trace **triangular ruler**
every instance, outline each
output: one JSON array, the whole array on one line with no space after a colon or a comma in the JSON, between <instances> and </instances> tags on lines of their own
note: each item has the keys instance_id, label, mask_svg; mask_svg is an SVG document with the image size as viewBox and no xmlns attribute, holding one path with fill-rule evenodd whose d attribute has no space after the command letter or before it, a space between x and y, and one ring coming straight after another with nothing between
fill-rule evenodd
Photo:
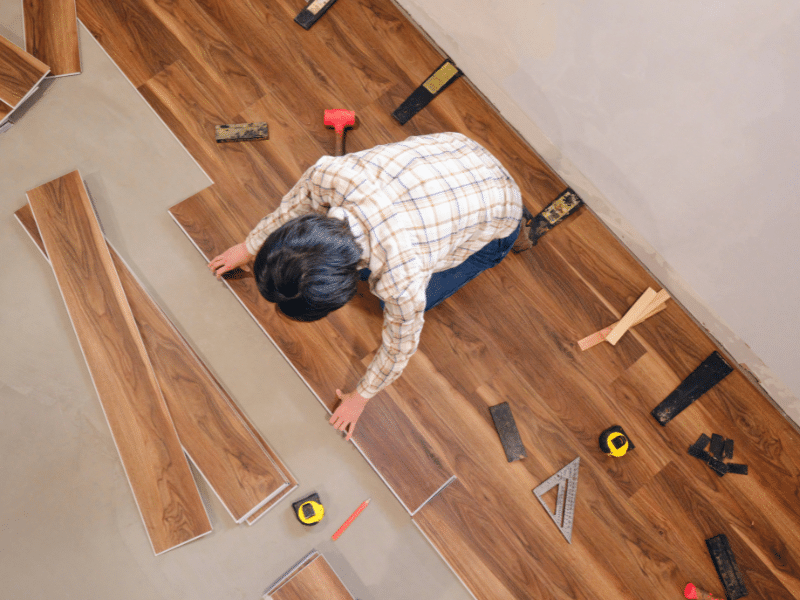
<instances>
[{"instance_id":1,"label":"triangular ruler","mask_svg":"<svg viewBox=\"0 0 800 600\"><path fill-rule=\"evenodd\" d=\"M533 491L538 500L546 510L566 539L570 544L573 525L575 502L578 478L580 457L578 457L555 474L537 486ZM557 499L555 513L553 513L541 497L558 484Z\"/></svg>"}]
</instances>

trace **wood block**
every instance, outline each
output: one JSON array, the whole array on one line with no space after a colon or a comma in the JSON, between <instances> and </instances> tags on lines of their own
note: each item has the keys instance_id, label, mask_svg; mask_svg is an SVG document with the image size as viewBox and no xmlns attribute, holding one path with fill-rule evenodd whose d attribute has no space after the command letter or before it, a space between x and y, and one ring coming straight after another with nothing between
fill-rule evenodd
<instances>
[{"instance_id":1,"label":"wood block","mask_svg":"<svg viewBox=\"0 0 800 600\"><path fill-rule=\"evenodd\" d=\"M656 293L652 288L648 288L634 304L617 324L613 328L606 337L606 340L614 346L619 340L636 321L648 312L650 305L656 297Z\"/></svg>"},{"instance_id":2,"label":"wood block","mask_svg":"<svg viewBox=\"0 0 800 600\"><path fill-rule=\"evenodd\" d=\"M211 526L145 349L79 172L74 172L29 191L28 199L60 289L82 349L127 476L155 553L159 554L210 532Z\"/></svg>"},{"instance_id":3,"label":"wood block","mask_svg":"<svg viewBox=\"0 0 800 600\"><path fill-rule=\"evenodd\" d=\"M269 588L263 598L275 600L353 600L353 597L322 555L314 550L290 570Z\"/></svg>"},{"instance_id":4,"label":"wood block","mask_svg":"<svg viewBox=\"0 0 800 600\"><path fill-rule=\"evenodd\" d=\"M168 408L185 451L236 522L262 515L266 510L296 487L297 483L272 449L254 428L186 341L146 292L142 285L110 244L109 249L139 331L142 337ZM30 208L27 204L14 214L46 257L46 252Z\"/></svg>"},{"instance_id":5,"label":"wood block","mask_svg":"<svg viewBox=\"0 0 800 600\"><path fill-rule=\"evenodd\" d=\"M36 87L38 83L50 70L46 64L19 48L0 35L0 100L13 109Z\"/></svg>"},{"instance_id":6,"label":"wood block","mask_svg":"<svg viewBox=\"0 0 800 600\"><path fill-rule=\"evenodd\" d=\"M75 0L23 0L25 38L25 47L27 52L49 66L52 76L74 75L81 72L81 66L78 33L76 5Z\"/></svg>"}]
</instances>

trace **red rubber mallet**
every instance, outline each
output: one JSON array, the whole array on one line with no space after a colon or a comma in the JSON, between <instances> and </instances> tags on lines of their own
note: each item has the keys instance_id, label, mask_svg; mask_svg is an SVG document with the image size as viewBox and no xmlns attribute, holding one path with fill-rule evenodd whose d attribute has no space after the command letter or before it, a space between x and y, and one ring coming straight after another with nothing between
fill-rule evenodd
<instances>
[{"instance_id":1,"label":"red rubber mallet","mask_svg":"<svg viewBox=\"0 0 800 600\"><path fill-rule=\"evenodd\" d=\"M335 127L336 135L336 143L335 156L342 156L344 153L344 132L346 127L352 127L355 123L355 112L342 109L327 109L324 113L324 125Z\"/></svg>"},{"instance_id":2,"label":"red rubber mallet","mask_svg":"<svg viewBox=\"0 0 800 600\"><path fill-rule=\"evenodd\" d=\"M693 583L688 583L684 591L684 594L687 599L694 600L721 600L708 592L696 587Z\"/></svg>"}]
</instances>

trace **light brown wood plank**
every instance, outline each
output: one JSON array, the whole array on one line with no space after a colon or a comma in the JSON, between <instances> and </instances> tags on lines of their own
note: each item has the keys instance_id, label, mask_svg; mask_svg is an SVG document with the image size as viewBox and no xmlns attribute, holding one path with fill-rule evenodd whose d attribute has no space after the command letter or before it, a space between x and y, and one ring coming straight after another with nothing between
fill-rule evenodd
<instances>
[{"instance_id":1,"label":"light brown wood plank","mask_svg":"<svg viewBox=\"0 0 800 600\"><path fill-rule=\"evenodd\" d=\"M246 518L252 522L295 488L297 482L269 445L255 429L190 346L144 289L142 285L110 244L109 250L174 424L185 451L236 522ZM29 205L24 205L15 215L45 256L46 252Z\"/></svg>"},{"instance_id":2,"label":"light brown wood plank","mask_svg":"<svg viewBox=\"0 0 800 600\"><path fill-rule=\"evenodd\" d=\"M352 596L322 554L315 553L301 564L297 569L291 572L283 581L278 583L266 597L275 600L354 600Z\"/></svg>"},{"instance_id":3,"label":"light brown wood plank","mask_svg":"<svg viewBox=\"0 0 800 600\"><path fill-rule=\"evenodd\" d=\"M159 388L155 376L79 173L75 171L28 192L28 199L56 278L89 368L115 442L154 550L158 554L210 532L211 526Z\"/></svg>"},{"instance_id":4,"label":"light brown wood plank","mask_svg":"<svg viewBox=\"0 0 800 600\"><path fill-rule=\"evenodd\" d=\"M12 107L11 107L4 102L0 100L0 121L1 121L12 112Z\"/></svg>"},{"instance_id":5,"label":"light brown wood plank","mask_svg":"<svg viewBox=\"0 0 800 600\"><path fill-rule=\"evenodd\" d=\"M0 99L13 109L24 98L49 71L49 67L38 59L19 48L4 37L0 36Z\"/></svg>"},{"instance_id":6,"label":"light brown wood plank","mask_svg":"<svg viewBox=\"0 0 800 600\"><path fill-rule=\"evenodd\" d=\"M56 76L77 74L81 72L81 65L75 0L24 0L23 7L26 51L50 67L51 75Z\"/></svg>"}]
</instances>

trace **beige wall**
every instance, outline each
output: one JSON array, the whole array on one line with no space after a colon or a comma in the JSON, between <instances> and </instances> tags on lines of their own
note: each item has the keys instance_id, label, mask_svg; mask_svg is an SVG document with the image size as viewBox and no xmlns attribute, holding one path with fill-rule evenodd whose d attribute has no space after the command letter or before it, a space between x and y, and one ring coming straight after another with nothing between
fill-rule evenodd
<instances>
[{"instance_id":1,"label":"beige wall","mask_svg":"<svg viewBox=\"0 0 800 600\"><path fill-rule=\"evenodd\" d=\"M800 424L800 215L800 31L800 5L796 0L730 1L726 2L603 0L503 0L440 0L434 3L415 0L396 0L526 138L737 360L747 364L773 398Z\"/></svg>"}]
</instances>

